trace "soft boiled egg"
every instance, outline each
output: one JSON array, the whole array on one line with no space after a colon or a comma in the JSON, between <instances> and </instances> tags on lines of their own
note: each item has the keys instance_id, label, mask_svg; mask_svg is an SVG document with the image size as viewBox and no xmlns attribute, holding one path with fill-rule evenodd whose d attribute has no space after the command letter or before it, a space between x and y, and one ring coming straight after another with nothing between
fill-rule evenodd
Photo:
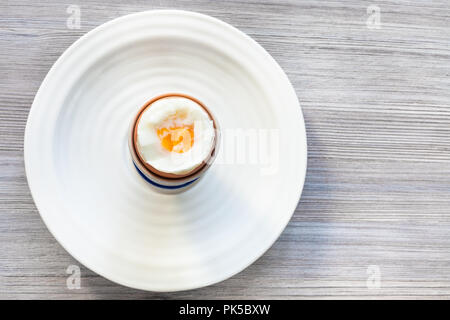
<instances>
[{"instance_id":1,"label":"soft boiled egg","mask_svg":"<svg viewBox=\"0 0 450 320\"><path fill-rule=\"evenodd\" d=\"M175 175L185 175L196 170L200 166L210 157L214 144L215 134L214 123L207 111L195 101L181 96L169 96L152 102L142 113L137 122L137 137L136 142L137 150L143 160L153 168L160 172Z\"/></svg>"}]
</instances>

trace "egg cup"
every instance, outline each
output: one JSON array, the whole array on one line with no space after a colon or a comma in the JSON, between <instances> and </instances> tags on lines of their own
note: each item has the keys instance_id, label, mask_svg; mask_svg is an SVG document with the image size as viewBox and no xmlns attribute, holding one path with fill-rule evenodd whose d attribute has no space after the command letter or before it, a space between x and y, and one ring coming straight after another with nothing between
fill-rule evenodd
<instances>
[{"instance_id":1,"label":"egg cup","mask_svg":"<svg viewBox=\"0 0 450 320\"><path fill-rule=\"evenodd\" d=\"M168 93L157 96L151 99L142 106L130 124L128 142L130 152L133 163L138 172L147 182L156 187L162 189L183 189L191 185L201 177L209 168L216 157L219 148L220 132L217 120L208 108L201 102L195 98L185 94L177 93ZM148 108L155 102L161 99L171 97L182 97L193 101L203 108L213 122L213 125L215 134L212 148L207 158L192 171L186 174L176 174L163 172L156 169L146 162L139 152L137 141L137 127L143 113Z\"/></svg>"}]
</instances>

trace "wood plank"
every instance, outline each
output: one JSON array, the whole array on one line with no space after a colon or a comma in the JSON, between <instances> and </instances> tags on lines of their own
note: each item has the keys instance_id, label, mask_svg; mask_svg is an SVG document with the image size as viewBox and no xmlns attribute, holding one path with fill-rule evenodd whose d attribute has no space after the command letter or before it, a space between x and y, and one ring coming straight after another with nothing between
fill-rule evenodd
<instances>
[{"instance_id":1,"label":"wood plank","mask_svg":"<svg viewBox=\"0 0 450 320\"><path fill-rule=\"evenodd\" d=\"M81 30L71 30L66 27L68 1L56 0L38 4L22 0L0 2L0 298L19 299L67 298L72 299L116 298L191 299L222 298L326 299L335 298L450 298L450 3L446 1L377 1L381 14L381 29L370 29L366 26L368 1L273 1L127 1L127 5L119 1L87 0L81 4ZM265 255L250 267L228 280L206 288L170 294L152 293L131 289L112 283L80 265L82 274L81 290L69 290L66 285L68 265L79 265L52 237L41 220L29 192L24 171L23 156L23 137L27 116L35 94L50 67L63 51L81 35L110 19L129 13L156 8L176 8L202 12L224 20L252 36L278 61L293 83L304 111L309 147L308 170L303 194L293 218L281 237ZM381 280L379 289L367 287L369 265L379 266Z\"/></svg>"}]
</instances>

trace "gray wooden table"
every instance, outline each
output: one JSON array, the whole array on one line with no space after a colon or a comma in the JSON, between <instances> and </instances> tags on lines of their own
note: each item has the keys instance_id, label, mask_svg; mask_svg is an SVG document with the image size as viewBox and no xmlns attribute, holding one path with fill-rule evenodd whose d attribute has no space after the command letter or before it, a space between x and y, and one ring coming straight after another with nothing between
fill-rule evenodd
<instances>
[{"instance_id":1,"label":"gray wooden table","mask_svg":"<svg viewBox=\"0 0 450 320\"><path fill-rule=\"evenodd\" d=\"M0 0L0 298L197 298L450 298L450 1L274 1L126 1L56 1L44 2ZM62 52L82 34L111 19L125 14L157 8L176 8L196 11L220 18L252 36L279 62L293 83L303 108L308 136L309 155L306 182L301 200L291 221L281 237L266 254L246 270L226 281L203 289L169 294L150 293L122 287L102 278L78 263L58 244L45 227L31 198L24 171L23 154L23 137L27 116L35 94L50 67ZM71 265L81 266L81 289L68 289L66 269ZM79 30L72 6L67 14L69 5L80 6Z\"/></svg>"}]
</instances>

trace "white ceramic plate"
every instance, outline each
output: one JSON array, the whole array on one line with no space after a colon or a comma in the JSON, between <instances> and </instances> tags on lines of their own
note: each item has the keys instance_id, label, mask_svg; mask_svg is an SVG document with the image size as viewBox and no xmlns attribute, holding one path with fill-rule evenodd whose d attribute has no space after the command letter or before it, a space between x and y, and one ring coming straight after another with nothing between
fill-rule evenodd
<instances>
[{"instance_id":1,"label":"white ceramic plate","mask_svg":"<svg viewBox=\"0 0 450 320\"><path fill-rule=\"evenodd\" d=\"M130 287L154 291L174 291L201 287L221 281L239 272L251 264L271 246L286 226L300 198L306 169L306 138L301 110L295 93L287 77L279 66L263 48L243 33L222 21L197 13L174 10L162 10L132 14L111 21L91 31L74 43L56 62L41 85L30 111L25 134L25 164L28 181L34 200L47 227L64 248L85 266L113 281ZM180 92L189 94L201 100L217 115L222 131L229 129L258 130L276 129L279 133L278 147L272 143L270 152L279 154L277 171L273 174L262 174L259 165L216 161L204 177L190 189L180 194L165 194L157 192L142 179L133 167L127 147L127 128L136 111L150 98L166 92ZM223 143L217 159L229 152L227 144Z\"/></svg>"}]
</instances>

